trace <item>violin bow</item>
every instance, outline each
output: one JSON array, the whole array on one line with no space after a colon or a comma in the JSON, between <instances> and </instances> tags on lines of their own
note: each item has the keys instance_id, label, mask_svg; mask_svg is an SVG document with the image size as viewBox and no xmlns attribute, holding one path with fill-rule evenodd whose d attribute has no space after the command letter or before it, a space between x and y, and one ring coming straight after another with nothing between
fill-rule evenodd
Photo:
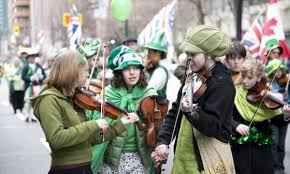
<instances>
[{"instance_id":1,"label":"violin bow","mask_svg":"<svg viewBox=\"0 0 290 174\"><path fill-rule=\"evenodd\" d=\"M94 71L96 67L96 62L98 61L94 61L94 63L90 73L89 78L85 87L86 87L87 90L89 87L90 82L92 78ZM98 47L97 54L96 53L95 57L98 58L100 51L101 50L102 42L100 42L100 46Z\"/></svg>"},{"instance_id":2,"label":"violin bow","mask_svg":"<svg viewBox=\"0 0 290 174\"><path fill-rule=\"evenodd\" d=\"M260 108L266 96L265 94L263 97L262 95L262 98L260 102L253 115L249 124L249 127L251 127L253 123L256 116L256 114ZM274 74L273 78L271 79L269 87L270 86L271 87L273 82L274 82L275 79L277 74L277 70ZM278 68L280 68L280 67L282 64L282 62L281 62Z\"/></svg>"},{"instance_id":3,"label":"violin bow","mask_svg":"<svg viewBox=\"0 0 290 174\"><path fill-rule=\"evenodd\" d=\"M179 102L178 111L176 115L176 118L173 129L171 136L170 142L172 142L174 138L174 133L176 129L178 118L179 120L179 117L181 109L181 99L184 95L183 91L181 95L181 96L179 100L180 100ZM185 83L190 73L187 73L191 59L188 58L186 62L185 72L184 74L184 78L182 82L181 89L182 91L185 85Z\"/></svg>"},{"instance_id":4,"label":"violin bow","mask_svg":"<svg viewBox=\"0 0 290 174\"><path fill-rule=\"evenodd\" d=\"M104 54L103 53L102 59L103 57L102 68L102 90L101 95L102 99L101 106L101 118L104 118L104 110L105 94L105 79L106 69L105 71L106 62ZM104 45L102 44L99 46L101 47Z\"/></svg>"}]
</instances>

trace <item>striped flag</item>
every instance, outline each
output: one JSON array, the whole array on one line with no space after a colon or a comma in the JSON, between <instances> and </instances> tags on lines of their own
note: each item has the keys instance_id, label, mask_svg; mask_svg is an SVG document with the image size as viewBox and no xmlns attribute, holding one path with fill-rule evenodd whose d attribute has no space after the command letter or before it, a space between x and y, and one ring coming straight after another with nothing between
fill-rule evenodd
<instances>
[{"instance_id":1,"label":"striped flag","mask_svg":"<svg viewBox=\"0 0 290 174\"><path fill-rule=\"evenodd\" d=\"M156 35L157 34L161 32L165 32L168 47L169 46L173 46L173 28L177 5L178 0L173 0L172 2L161 9L146 26L143 30L138 37L138 45L143 46L151 41Z\"/></svg>"},{"instance_id":2,"label":"striped flag","mask_svg":"<svg viewBox=\"0 0 290 174\"><path fill-rule=\"evenodd\" d=\"M263 33L263 30L264 16L262 11L256 18L249 29L244 35L241 42L250 52L252 55L252 57L257 58L259 57L259 53L260 49L261 41Z\"/></svg>"}]
</instances>

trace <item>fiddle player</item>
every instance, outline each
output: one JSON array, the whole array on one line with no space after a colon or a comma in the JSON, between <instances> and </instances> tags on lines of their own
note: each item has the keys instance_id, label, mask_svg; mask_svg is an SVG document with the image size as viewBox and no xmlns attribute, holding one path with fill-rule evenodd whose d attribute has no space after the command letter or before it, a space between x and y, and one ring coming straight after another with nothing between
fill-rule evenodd
<instances>
[{"instance_id":1,"label":"fiddle player","mask_svg":"<svg viewBox=\"0 0 290 174\"><path fill-rule=\"evenodd\" d=\"M166 99L166 93L169 76L168 70L163 66L160 63L160 61L165 59L167 56L167 47L165 38L165 34L164 32L160 32L152 39L153 40L144 46L146 50L146 55L144 61L144 63L145 69L149 76L148 87L149 88L154 88L162 99Z\"/></svg>"},{"instance_id":2,"label":"fiddle player","mask_svg":"<svg viewBox=\"0 0 290 174\"><path fill-rule=\"evenodd\" d=\"M250 57L245 60L241 67L241 75L242 79L241 84L236 86L236 95L234 103L235 105L233 113L233 130L234 130L231 143L236 172L238 174L252 174L257 173L270 174L274 174L273 159L271 148L272 140L271 135L270 119L281 115L281 109L270 109L271 106L262 101L267 101L263 97L266 93L266 86L263 88L259 88L264 81L266 85L264 69L262 63L258 60ZM255 101L253 96L261 96L261 100ZM256 93L250 93L250 91L256 91Z\"/></svg>"},{"instance_id":3,"label":"fiddle player","mask_svg":"<svg viewBox=\"0 0 290 174\"><path fill-rule=\"evenodd\" d=\"M181 49L186 53L190 70L195 73L206 78L205 84L207 88L197 101L192 102L192 93L186 90L193 87L189 85L183 85L179 91L177 99L173 104L165 119L164 123L159 131L158 144L151 156L157 163L167 158L168 154L168 146L175 136L176 147L172 173L177 174L185 173L188 174L215 173L235 174L233 161L229 142L231 134L231 125L233 106L233 102L235 94L235 89L231 77L230 70L223 64L215 60L216 57L224 56L229 50L232 44L230 38L218 29L211 26L200 25L195 27L193 26L189 28L181 45ZM184 86L190 86L186 89Z\"/></svg>"},{"instance_id":4,"label":"fiddle player","mask_svg":"<svg viewBox=\"0 0 290 174\"><path fill-rule=\"evenodd\" d=\"M274 168L275 172L279 174L284 172L285 167L283 163L285 155L285 143L287 130L289 121L284 120L284 115L282 114L281 116L272 118L271 120L272 136L273 142L272 147L272 151L274 159ZM288 80L287 71L287 67L281 60L277 59L273 59L268 62L268 63L265 68L265 71L268 78L268 82L271 83L271 92L275 94L280 94L281 97L280 97L283 102L287 103L287 99L286 88ZM286 104L285 107L287 107Z\"/></svg>"},{"instance_id":5,"label":"fiddle player","mask_svg":"<svg viewBox=\"0 0 290 174\"><path fill-rule=\"evenodd\" d=\"M139 118L132 115L118 119L111 127L105 119L100 119L87 121L84 110L73 103L73 97L77 88L84 85L87 79L88 73L88 61L75 50L62 50L57 56L57 58L54 63L45 86L38 96L32 99L32 104L35 116L37 117L43 130L51 149L51 165L49 174L92 174L90 167L91 152L90 152L91 144L101 143L103 138L100 134L104 135L104 140L108 140L120 134L126 130L124 124L133 123Z\"/></svg>"},{"instance_id":6,"label":"fiddle player","mask_svg":"<svg viewBox=\"0 0 290 174\"><path fill-rule=\"evenodd\" d=\"M141 57L131 48L122 45L113 49L108 59L108 66L113 72L113 77L110 85L105 88L105 99L122 109L133 115L137 116L138 103L147 96L157 95L156 91L152 88L147 88L147 83L143 69L144 67ZM150 158L150 154L144 140L145 139L145 135L144 131L139 129L136 124L128 124L126 127L126 132L111 140L107 145L105 149L103 159L97 159L91 163L101 163L97 160L103 160L102 164L99 168L95 167L98 173L116 173L120 174L135 173L142 174L149 173L153 173L153 163ZM140 117L140 122L142 122L144 118ZM101 150L96 147L96 151Z\"/></svg>"},{"instance_id":7,"label":"fiddle player","mask_svg":"<svg viewBox=\"0 0 290 174\"><path fill-rule=\"evenodd\" d=\"M240 83L241 79L240 72L240 68L243 62L245 61L247 53L245 48L241 43L236 41L236 42L233 43L233 47L230 49L229 53L225 55L225 58L224 63L228 69L230 69L232 72L232 78L235 85Z\"/></svg>"}]
</instances>

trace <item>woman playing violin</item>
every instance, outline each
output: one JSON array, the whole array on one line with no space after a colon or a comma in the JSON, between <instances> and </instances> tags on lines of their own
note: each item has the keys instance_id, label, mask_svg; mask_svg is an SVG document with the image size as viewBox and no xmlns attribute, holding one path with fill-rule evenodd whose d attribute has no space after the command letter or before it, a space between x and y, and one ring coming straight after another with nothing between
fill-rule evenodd
<instances>
[{"instance_id":1,"label":"woman playing violin","mask_svg":"<svg viewBox=\"0 0 290 174\"><path fill-rule=\"evenodd\" d=\"M229 37L218 29L210 26L200 25L202 26L190 27L181 46L182 50L187 53L188 65L191 71L205 78L206 89L195 102L192 97L195 93L188 92L186 88L191 89L195 87L187 84L180 88L176 103L174 102L171 109L165 118L164 123L159 131L159 139L158 145L152 155L153 159L158 162L166 159L168 154L168 145L175 135L179 135L176 138L176 148L172 174L179 174L184 173L188 174L215 173L235 174L229 142L231 133L231 118L235 93L230 71L225 65L215 60L215 58L225 55L229 50L231 46L231 42Z\"/></svg>"},{"instance_id":2,"label":"woman playing violin","mask_svg":"<svg viewBox=\"0 0 290 174\"><path fill-rule=\"evenodd\" d=\"M84 85L87 79L88 73L88 64L85 58L76 51L70 50L64 50L59 53L54 63L45 86L38 96L33 99L32 102L35 116L38 118L51 149L51 165L49 174L91 174L90 164L91 154L90 152L91 144L101 143L103 139L108 140L125 131L125 123L133 123L138 119L131 117L120 119L110 126L105 119L100 119L88 121L86 118L84 110L75 105L72 99L77 87ZM100 136L101 132L104 137Z\"/></svg>"},{"instance_id":3,"label":"woman playing violin","mask_svg":"<svg viewBox=\"0 0 290 174\"><path fill-rule=\"evenodd\" d=\"M113 78L110 85L105 88L105 99L120 108L127 111L131 115L137 116L138 102L146 96L157 95L156 91L151 89L146 89L147 84L143 70L144 66L141 57L131 48L124 46L120 46L112 50L111 54L108 59L108 67L113 70ZM129 124L125 127L127 131L110 141L105 152L103 165L99 170L100 173L117 173L121 174L132 173L137 173L139 174L151 172L150 169L151 162L149 153L144 140L144 131L139 129L136 124ZM141 123L143 121L141 117L140 119Z\"/></svg>"},{"instance_id":4,"label":"woman playing violin","mask_svg":"<svg viewBox=\"0 0 290 174\"><path fill-rule=\"evenodd\" d=\"M253 101L252 93L249 93L261 83L263 83L265 78L264 70L263 66L259 60L250 57L241 65L241 74L242 78L241 85L236 86L236 95L234 103L235 105L233 115L233 135L231 143L233 156L235 164L235 167L237 174L251 174L255 173L272 174L274 173L273 166L273 159L271 151L271 145L272 141L271 136L271 129L269 121L272 118L281 115L281 110L269 108L267 103L265 103L266 99L264 96L265 90L256 91L261 92L263 97L260 101Z\"/></svg>"}]
</instances>

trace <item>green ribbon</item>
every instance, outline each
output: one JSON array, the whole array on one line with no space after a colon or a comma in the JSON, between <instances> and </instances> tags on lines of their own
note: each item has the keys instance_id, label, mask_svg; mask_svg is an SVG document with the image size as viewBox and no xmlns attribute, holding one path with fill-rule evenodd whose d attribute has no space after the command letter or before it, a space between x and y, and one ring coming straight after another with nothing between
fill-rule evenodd
<instances>
[{"instance_id":1,"label":"green ribbon","mask_svg":"<svg viewBox=\"0 0 290 174\"><path fill-rule=\"evenodd\" d=\"M243 144L254 143L260 145L267 145L272 144L272 136L271 138L272 131L270 127L268 127L264 130L263 131L259 131L256 127L251 127L249 133L249 135L232 136L232 137L231 141L236 144Z\"/></svg>"}]
</instances>

